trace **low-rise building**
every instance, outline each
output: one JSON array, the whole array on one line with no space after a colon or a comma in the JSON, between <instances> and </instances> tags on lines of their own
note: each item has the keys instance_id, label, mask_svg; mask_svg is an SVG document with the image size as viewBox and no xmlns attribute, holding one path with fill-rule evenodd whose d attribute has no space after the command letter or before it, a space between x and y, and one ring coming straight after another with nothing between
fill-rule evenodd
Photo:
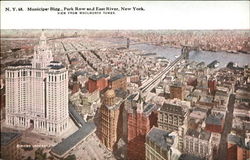
<instances>
[{"instance_id":1,"label":"low-rise building","mask_svg":"<svg viewBox=\"0 0 250 160\"><path fill-rule=\"evenodd\" d=\"M203 106L208 108L212 108L214 106L213 97L208 95L203 95L205 96L201 96L200 100L196 103L200 106Z\"/></svg>"},{"instance_id":2,"label":"low-rise building","mask_svg":"<svg viewBox=\"0 0 250 160\"><path fill-rule=\"evenodd\" d=\"M146 151L146 160L166 160L170 159L172 152L171 146L175 143L174 142L175 137L174 137L169 134L171 133L164 130L154 127L148 132L148 133L146 136L146 141L145 145Z\"/></svg>"},{"instance_id":3,"label":"low-rise building","mask_svg":"<svg viewBox=\"0 0 250 160\"><path fill-rule=\"evenodd\" d=\"M190 102L185 101L181 101L177 99L173 99L175 100L166 101L160 109L158 116L158 123L157 121L158 127L170 132L179 130L178 129L178 127L182 126L184 123L184 121L189 112L190 104Z\"/></svg>"},{"instance_id":4,"label":"low-rise building","mask_svg":"<svg viewBox=\"0 0 250 160\"><path fill-rule=\"evenodd\" d=\"M127 88L127 80L126 76L122 75L123 74L118 74L118 75L111 77L108 81L108 83L109 87L110 87L115 90L117 89L121 89L126 90Z\"/></svg>"},{"instance_id":5,"label":"low-rise building","mask_svg":"<svg viewBox=\"0 0 250 160\"><path fill-rule=\"evenodd\" d=\"M94 75L90 77L89 76L88 85L88 91L91 93L95 91L96 90L97 90L101 91L107 87L108 87L108 79L107 81L108 75L100 74L102 75Z\"/></svg>"},{"instance_id":6,"label":"low-rise building","mask_svg":"<svg viewBox=\"0 0 250 160\"><path fill-rule=\"evenodd\" d=\"M205 122L206 124L205 130L206 129L208 131L212 132L221 133L223 132L224 122L225 117L224 114L220 113L215 113L217 114L211 114L207 117Z\"/></svg>"},{"instance_id":7,"label":"low-rise building","mask_svg":"<svg viewBox=\"0 0 250 160\"><path fill-rule=\"evenodd\" d=\"M174 82L170 85L170 98L172 99L177 98L181 100L184 100L185 92L184 93L185 89L184 85L180 82L176 82L178 81Z\"/></svg>"},{"instance_id":8,"label":"low-rise building","mask_svg":"<svg viewBox=\"0 0 250 160\"><path fill-rule=\"evenodd\" d=\"M5 88L4 87L0 89L0 120L1 120L5 119Z\"/></svg>"},{"instance_id":9,"label":"low-rise building","mask_svg":"<svg viewBox=\"0 0 250 160\"><path fill-rule=\"evenodd\" d=\"M17 146L21 144L21 135L20 133L8 132L1 132L1 145L0 158L8 160L20 160L21 158L21 147Z\"/></svg>"},{"instance_id":10,"label":"low-rise building","mask_svg":"<svg viewBox=\"0 0 250 160\"><path fill-rule=\"evenodd\" d=\"M184 153L191 154L192 154L199 157L207 159L211 159L212 155L212 146L210 142L211 133L203 130L197 129L196 130L192 129L188 129L185 136L184 137Z\"/></svg>"},{"instance_id":11,"label":"low-rise building","mask_svg":"<svg viewBox=\"0 0 250 160\"><path fill-rule=\"evenodd\" d=\"M229 134L228 137L227 142L228 140L227 153L227 160L246 160L250 158L250 140L244 139L244 138L233 134Z\"/></svg>"},{"instance_id":12,"label":"low-rise building","mask_svg":"<svg viewBox=\"0 0 250 160\"><path fill-rule=\"evenodd\" d=\"M183 148L183 137L186 129L187 115L189 114L190 102L185 101L181 101L177 99L173 99L173 100L166 101L160 109L158 115L158 119L157 123L158 127L165 130L169 132L176 131L178 132L178 148L181 152Z\"/></svg>"},{"instance_id":13,"label":"low-rise building","mask_svg":"<svg viewBox=\"0 0 250 160\"><path fill-rule=\"evenodd\" d=\"M217 109L226 111L227 109L227 108L229 97L228 91L227 93L221 92L220 90L216 90L218 91L215 93L214 100L214 104L215 102L214 108L218 108Z\"/></svg>"},{"instance_id":14,"label":"low-rise building","mask_svg":"<svg viewBox=\"0 0 250 160\"><path fill-rule=\"evenodd\" d=\"M238 89L236 92L236 102L246 102L250 103L250 91L249 91L245 89Z\"/></svg>"}]
</instances>

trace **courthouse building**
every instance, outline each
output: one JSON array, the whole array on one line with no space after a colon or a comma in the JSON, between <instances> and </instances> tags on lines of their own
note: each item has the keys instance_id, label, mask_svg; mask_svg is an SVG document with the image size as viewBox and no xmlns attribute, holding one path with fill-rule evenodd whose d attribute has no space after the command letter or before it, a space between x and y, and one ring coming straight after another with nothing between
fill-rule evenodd
<instances>
[{"instance_id":1,"label":"courthouse building","mask_svg":"<svg viewBox=\"0 0 250 160\"><path fill-rule=\"evenodd\" d=\"M31 63L20 63L20 61L10 66L8 66L5 72L6 82L6 124L13 127L21 127L25 128L34 127L34 130L40 133L51 135L59 135L64 132L69 125L68 123L69 119L68 108L68 71L61 63L53 60L52 52L43 33L42 34L38 45L34 47L34 55Z\"/></svg>"}]
</instances>

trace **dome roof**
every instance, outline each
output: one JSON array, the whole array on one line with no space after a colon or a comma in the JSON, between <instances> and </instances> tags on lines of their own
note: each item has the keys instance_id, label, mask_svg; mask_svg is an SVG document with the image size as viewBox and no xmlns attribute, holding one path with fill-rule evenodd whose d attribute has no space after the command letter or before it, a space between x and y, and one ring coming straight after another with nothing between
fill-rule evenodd
<instances>
[{"instance_id":1,"label":"dome roof","mask_svg":"<svg viewBox=\"0 0 250 160\"><path fill-rule=\"evenodd\" d=\"M113 89L109 89L104 93L104 97L107 98L114 98L116 95L114 90Z\"/></svg>"}]
</instances>

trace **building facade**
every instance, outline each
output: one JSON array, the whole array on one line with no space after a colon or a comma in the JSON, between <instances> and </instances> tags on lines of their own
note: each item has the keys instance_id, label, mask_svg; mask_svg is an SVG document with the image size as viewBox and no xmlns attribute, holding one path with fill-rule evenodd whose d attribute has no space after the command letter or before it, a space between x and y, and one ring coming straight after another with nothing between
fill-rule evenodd
<instances>
[{"instance_id":1,"label":"building facade","mask_svg":"<svg viewBox=\"0 0 250 160\"><path fill-rule=\"evenodd\" d=\"M6 124L13 127L22 127L26 128L33 127L36 132L52 135L59 135L67 129L69 124L68 103L68 71L60 62L54 61L51 50L45 39L44 32L41 37L38 45L34 47L34 57L31 63L25 63L17 62L17 63L7 67L5 72L6 80Z\"/></svg>"},{"instance_id":2,"label":"building facade","mask_svg":"<svg viewBox=\"0 0 250 160\"><path fill-rule=\"evenodd\" d=\"M236 135L230 134L229 134L227 138L228 142L227 149L227 160L248 160L250 157L250 140L247 141L247 140L242 137Z\"/></svg>"},{"instance_id":3,"label":"building facade","mask_svg":"<svg viewBox=\"0 0 250 160\"><path fill-rule=\"evenodd\" d=\"M184 121L188 114L188 108L190 107L190 103L188 102L185 104L181 103L185 101L174 100L166 103L164 103L159 112L158 117L158 123L157 121L158 127L170 132L174 131L178 131L178 128L184 124Z\"/></svg>"},{"instance_id":4,"label":"building facade","mask_svg":"<svg viewBox=\"0 0 250 160\"><path fill-rule=\"evenodd\" d=\"M120 109L121 104L119 103L121 102L119 98L117 98L114 90L110 89L104 93L104 96L102 100L102 104L100 109L99 120L98 133L101 143L105 145L108 149L112 151L116 149L117 149L117 143L121 135L122 131L119 130L119 126L121 126L122 120L122 115Z\"/></svg>"},{"instance_id":5,"label":"building facade","mask_svg":"<svg viewBox=\"0 0 250 160\"><path fill-rule=\"evenodd\" d=\"M126 76L122 75L123 74L119 74L115 76L110 78L108 81L110 87L115 90L117 89L121 89L126 90L127 88L127 80Z\"/></svg>"},{"instance_id":6,"label":"building facade","mask_svg":"<svg viewBox=\"0 0 250 160\"><path fill-rule=\"evenodd\" d=\"M185 92L184 94L185 89L184 85L180 82L174 82L174 83L170 85L170 98L172 99L177 98L181 100L184 100Z\"/></svg>"},{"instance_id":7,"label":"building facade","mask_svg":"<svg viewBox=\"0 0 250 160\"><path fill-rule=\"evenodd\" d=\"M155 127L153 127L148 133L146 137L146 141L145 145L146 151L146 160L169 160L171 156L171 147L174 143L174 138L171 136L170 136L169 132L166 131Z\"/></svg>"},{"instance_id":8,"label":"building facade","mask_svg":"<svg viewBox=\"0 0 250 160\"><path fill-rule=\"evenodd\" d=\"M206 124L205 130L212 132L221 133L223 132L224 124L224 115L220 113L216 113L218 114L211 114L207 117L205 122Z\"/></svg>"},{"instance_id":9,"label":"building facade","mask_svg":"<svg viewBox=\"0 0 250 160\"><path fill-rule=\"evenodd\" d=\"M216 79L214 78L209 78L208 81L208 86L210 94L214 95L216 91Z\"/></svg>"},{"instance_id":10,"label":"building facade","mask_svg":"<svg viewBox=\"0 0 250 160\"><path fill-rule=\"evenodd\" d=\"M21 148L18 147L18 146L21 142L21 135L20 133L8 132L1 132L1 145L0 158L8 160L20 160L22 155L21 152Z\"/></svg>"},{"instance_id":11,"label":"building facade","mask_svg":"<svg viewBox=\"0 0 250 160\"><path fill-rule=\"evenodd\" d=\"M94 75L90 77L89 78L88 83L88 87L87 87L89 92L91 93L97 90L101 91L107 87L108 87L108 82L107 77L109 76L102 74L100 75Z\"/></svg>"},{"instance_id":12,"label":"building facade","mask_svg":"<svg viewBox=\"0 0 250 160\"><path fill-rule=\"evenodd\" d=\"M193 130L194 129L188 129L185 136L184 137L184 153L192 154L193 155L197 156L201 158L208 159L210 160L212 157L212 146L210 142L211 133L210 132Z\"/></svg>"},{"instance_id":13,"label":"building facade","mask_svg":"<svg viewBox=\"0 0 250 160\"><path fill-rule=\"evenodd\" d=\"M154 125L157 125L157 119L156 106L152 104L143 104L139 97L139 100L128 100L127 107L128 107L127 112L127 145L128 143L127 152L127 159L130 160L144 160L145 158L145 139L146 135L149 131Z\"/></svg>"},{"instance_id":14,"label":"building facade","mask_svg":"<svg viewBox=\"0 0 250 160\"><path fill-rule=\"evenodd\" d=\"M0 119L3 120L5 119L5 92L4 88L1 88L0 91Z\"/></svg>"},{"instance_id":15,"label":"building facade","mask_svg":"<svg viewBox=\"0 0 250 160\"><path fill-rule=\"evenodd\" d=\"M190 102L185 101L181 101L178 99L173 99L164 103L160 110L158 114L158 119L157 123L158 127L165 130L169 132L177 131L178 135L178 148L181 152L183 149L184 144L183 140L184 134L186 130L187 116L189 114Z\"/></svg>"}]
</instances>

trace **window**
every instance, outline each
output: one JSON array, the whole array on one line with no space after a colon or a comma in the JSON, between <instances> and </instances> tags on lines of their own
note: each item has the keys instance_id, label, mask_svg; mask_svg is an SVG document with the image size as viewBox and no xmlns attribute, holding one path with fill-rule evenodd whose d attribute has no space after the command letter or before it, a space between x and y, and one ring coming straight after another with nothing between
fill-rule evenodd
<instances>
[{"instance_id":1,"label":"window","mask_svg":"<svg viewBox=\"0 0 250 160\"><path fill-rule=\"evenodd\" d=\"M39 68L37 69L41 68L41 64L40 63L36 63L36 68Z\"/></svg>"},{"instance_id":2,"label":"window","mask_svg":"<svg viewBox=\"0 0 250 160\"><path fill-rule=\"evenodd\" d=\"M36 77L41 77L41 72L36 72Z\"/></svg>"}]
</instances>

